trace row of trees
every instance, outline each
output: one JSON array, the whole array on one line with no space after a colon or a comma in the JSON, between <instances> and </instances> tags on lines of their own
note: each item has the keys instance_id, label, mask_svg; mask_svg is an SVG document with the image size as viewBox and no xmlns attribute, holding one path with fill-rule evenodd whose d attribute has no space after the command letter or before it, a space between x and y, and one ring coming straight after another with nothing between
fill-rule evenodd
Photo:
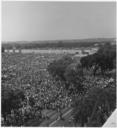
<instances>
[{"instance_id":1,"label":"row of trees","mask_svg":"<svg viewBox=\"0 0 117 128\"><path fill-rule=\"evenodd\" d=\"M95 77L96 72L100 70L103 76L107 71L113 70L112 69L116 68L116 48L112 46L112 45L108 43L108 44L105 45L101 47L100 48L95 54L91 55L81 58L81 61L80 61L82 65L83 68L90 69L92 68L93 69L93 73Z\"/></svg>"},{"instance_id":2,"label":"row of trees","mask_svg":"<svg viewBox=\"0 0 117 128\"><path fill-rule=\"evenodd\" d=\"M48 71L56 80L60 80L64 83L66 91L71 92L68 94L76 94L79 96L75 97L73 95L73 101L74 107L73 105L74 110L73 114L74 118L74 123L83 126L87 123L87 126L102 126L105 121L110 114L115 108L116 99L116 95L115 80L110 81L106 82L107 77L108 73L109 72L116 68L116 48L109 44L100 47L98 51L94 54L83 57L80 59L80 63L75 63L73 57L67 55L59 59L54 61L48 65ZM104 77L104 83L100 82L100 84L97 79L95 81L95 77L100 79L99 74L103 79ZM90 80L88 83L87 80L90 77L94 77L95 82L94 83ZM85 74L86 70L91 72L91 76ZM97 83L99 83L98 85L97 87Z\"/></svg>"},{"instance_id":3,"label":"row of trees","mask_svg":"<svg viewBox=\"0 0 117 128\"><path fill-rule=\"evenodd\" d=\"M65 82L67 86L67 83L71 83L77 85L81 79L83 79L84 74L85 76L85 71L87 70L92 71L92 75L95 76L96 74L97 73L104 76L107 73L112 70L116 68L116 48L109 44L107 44L99 48L99 50L95 53L94 54L83 57L80 59L80 63L76 63L73 58L72 56L68 55L64 56L61 58L57 60L55 60L48 65L48 72L56 79L58 79Z\"/></svg>"},{"instance_id":4,"label":"row of trees","mask_svg":"<svg viewBox=\"0 0 117 128\"><path fill-rule=\"evenodd\" d=\"M82 68L80 64L76 64L74 61L74 59L69 55L65 55L67 56L64 56L61 58L57 60L55 60L51 63L48 66L48 72L57 80L59 80L65 84L62 85L65 85L65 89L66 89L73 93L74 91L78 92L76 91L82 92L83 88L83 84L82 86L81 84L84 78L83 76L83 72Z\"/></svg>"},{"instance_id":5,"label":"row of trees","mask_svg":"<svg viewBox=\"0 0 117 128\"><path fill-rule=\"evenodd\" d=\"M15 46L18 50L19 48L24 49L30 49L45 48L74 48L78 47L76 48L81 47L92 47L94 44L94 42L90 42L84 41L84 42L82 41L80 42L76 40L77 41L71 41L73 40L69 41L58 41L54 40L56 41L40 41L26 42L27 43L23 42L24 43L20 42L16 42L18 43L12 42L8 43L4 43L1 45L7 49L12 49L13 46ZM100 42L95 41L95 44L100 43ZM108 43L106 42L101 42L104 43Z\"/></svg>"}]
</instances>

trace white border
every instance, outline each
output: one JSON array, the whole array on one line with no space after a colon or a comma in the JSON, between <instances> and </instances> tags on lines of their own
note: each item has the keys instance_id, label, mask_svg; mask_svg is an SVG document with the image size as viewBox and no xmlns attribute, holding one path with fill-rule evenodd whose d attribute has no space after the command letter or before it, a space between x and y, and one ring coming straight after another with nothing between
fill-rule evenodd
<instances>
[{"instance_id":1,"label":"white border","mask_svg":"<svg viewBox=\"0 0 117 128\"><path fill-rule=\"evenodd\" d=\"M39 1L44 2L42 1L49 2L47 1L52 2L50 1L57 2L61 2L59 1L64 2L116 2L117 0L2 0L2 2L9 1Z\"/></svg>"},{"instance_id":2,"label":"white border","mask_svg":"<svg viewBox=\"0 0 117 128\"><path fill-rule=\"evenodd\" d=\"M3 18L1 16L2 12L1 14L2 8L1 10L2 2L5 2L10 1L8 2L13 1L37 1L44 2L42 1L48 2L49 1L50 2L117 2L117 0L72 0L74 1L70 0L1 0L0 3L0 43L2 40L1 41L2 35L2 28L1 30L2 26L1 23L2 25L1 21L2 22L1 18ZM0 92L1 90L1 62L0 64ZM1 103L0 105L0 128L1 126ZM0 63L1 61L1 45L0 47ZM0 97L0 104L1 102L1 95ZM116 22L117 20L117 15L116 17ZM116 7L117 7L117 3L116 3ZM116 25L116 29L117 31L117 27ZM117 40L117 36L116 34L116 38ZM43 128L47 128L49 127L45 127ZM117 58L116 61L117 63ZM8 127L11 128L13 127ZM24 128L26 127L21 127ZM29 127L32 128L34 127ZM60 128L62 127L57 127ZM79 128L81 127L76 127Z\"/></svg>"}]
</instances>

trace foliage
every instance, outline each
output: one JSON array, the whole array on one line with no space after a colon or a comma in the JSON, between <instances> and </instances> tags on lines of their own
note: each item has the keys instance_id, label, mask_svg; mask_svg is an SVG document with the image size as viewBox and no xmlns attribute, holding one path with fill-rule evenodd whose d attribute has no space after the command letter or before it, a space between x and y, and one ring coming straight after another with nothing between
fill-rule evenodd
<instances>
[{"instance_id":1,"label":"foliage","mask_svg":"<svg viewBox=\"0 0 117 128\"><path fill-rule=\"evenodd\" d=\"M20 49L18 48L25 49L30 49L45 48L71 48L69 49L73 48L86 47L91 47L95 45L93 44L97 44L100 45L100 43L108 43L108 41L113 41L113 39L106 40L104 39L97 41L97 39L93 39L89 40L91 39L87 40L87 39L85 40L79 40L81 41L77 40L63 40L47 41L40 41L24 42L23 40L23 44L20 40L18 43L18 40L16 44L16 42L9 42L11 43L7 42L2 44L5 49L13 49L11 48L16 47L16 49Z\"/></svg>"},{"instance_id":2,"label":"foliage","mask_svg":"<svg viewBox=\"0 0 117 128\"><path fill-rule=\"evenodd\" d=\"M115 87L109 87L103 88L97 87L93 87L89 89L85 95L80 97L75 101L74 106L74 120L76 124L76 122L80 124L82 125L80 126L84 126L86 124L91 127L92 126L92 122L96 122L98 125L102 126L105 121L112 111L115 109L116 105L116 94ZM94 126L97 124L93 125Z\"/></svg>"},{"instance_id":3,"label":"foliage","mask_svg":"<svg viewBox=\"0 0 117 128\"><path fill-rule=\"evenodd\" d=\"M65 88L69 88L69 92L71 89L72 92L75 91L75 93L78 92L82 92L84 89L83 83L82 85L84 79L83 75L83 71L81 65L76 63L72 63L74 64L70 64L67 68L64 75L65 77L65 79L68 84L66 85L69 86Z\"/></svg>"},{"instance_id":4,"label":"foliage","mask_svg":"<svg viewBox=\"0 0 117 128\"><path fill-rule=\"evenodd\" d=\"M2 53L6 52L5 51L5 48L3 46L2 48Z\"/></svg>"},{"instance_id":5,"label":"foliage","mask_svg":"<svg viewBox=\"0 0 117 128\"><path fill-rule=\"evenodd\" d=\"M65 86L65 90L66 88L69 92L70 93L74 94L73 93L81 92L79 93L83 92L84 88L83 84L82 84L84 77L83 79L83 74L82 65L81 67L80 63L73 62L75 61L69 56L65 56L63 57L62 58L58 60L54 60L53 62L48 65L48 70L51 75L55 78L57 78L62 81L64 81Z\"/></svg>"},{"instance_id":6,"label":"foliage","mask_svg":"<svg viewBox=\"0 0 117 128\"><path fill-rule=\"evenodd\" d=\"M97 71L98 70L100 69L103 76L105 72L109 70L111 70L115 68L115 65L116 61L115 63L116 53L116 48L112 46L108 43L108 44L105 45L100 47L98 51L97 52L97 53L90 55L87 56L82 58L81 59L80 61L82 65L82 67L89 69L89 68L93 68L93 74L95 75Z\"/></svg>"},{"instance_id":7,"label":"foliage","mask_svg":"<svg viewBox=\"0 0 117 128\"><path fill-rule=\"evenodd\" d=\"M8 87L2 87L2 113L5 120L6 120L6 115L11 113L11 110L20 108L21 107L21 103L24 99L25 98L23 90L19 89L17 89L13 90L12 88Z\"/></svg>"},{"instance_id":8,"label":"foliage","mask_svg":"<svg viewBox=\"0 0 117 128\"><path fill-rule=\"evenodd\" d=\"M56 78L57 77L60 79L65 81L64 72L65 74L66 69L68 66L69 65L72 63L73 63L73 59L69 56L63 56L63 57L57 60L55 60L49 64L47 70L48 68L49 73L54 77Z\"/></svg>"}]
</instances>

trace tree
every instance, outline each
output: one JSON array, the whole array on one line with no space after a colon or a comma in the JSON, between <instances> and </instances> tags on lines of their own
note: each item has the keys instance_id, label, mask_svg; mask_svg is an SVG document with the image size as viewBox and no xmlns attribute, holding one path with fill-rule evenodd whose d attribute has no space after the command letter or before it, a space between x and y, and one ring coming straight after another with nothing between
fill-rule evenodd
<instances>
[{"instance_id":1,"label":"tree","mask_svg":"<svg viewBox=\"0 0 117 128\"><path fill-rule=\"evenodd\" d=\"M49 64L47 69L50 74L55 78L57 78L63 81L65 81L65 79L64 75L65 71L69 64L70 65L72 62L73 64L73 60L70 56L66 55L68 56L63 56L63 57L57 60L55 60L51 63Z\"/></svg>"},{"instance_id":2,"label":"tree","mask_svg":"<svg viewBox=\"0 0 117 128\"><path fill-rule=\"evenodd\" d=\"M82 83L84 79L83 71L81 65L76 63L72 63L74 64L70 64L67 68L64 75L65 77L65 79L68 84L66 85L69 86L65 88L69 88L70 91L70 88L72 92L74 90L76 92L82 92L84 89L84 87Z\"/></svg>"},{"instance_id":3,"label":"tree","mask_svg":"<svg viewBox=\"0 0 117 128\"><path fill-rule=\"evenodd\" d=\"M113 65L114 60L116 57L116 48L112 46L112 45L108 43L108 44L105 45L100 48L97 53L98 55L98 61L99 59L98 64L100 66L102 73L103 73L108 70L112 70L114 67L114 63Z\"/></svg>"},{"instance_id":4,"label":"tree","mask_svg":"<svg viewBox=\"0 0 117 128\"><path fill-rule=\"evenodd\" d=\"M4 118L5 122L6 120L7 113L8 114L10 114L12 109L17 109L21 107L21 101L24 100L25 97L24 94L23 90L19 89L17 89L13 90L12 88L8 87L2 87L2 114Z\"/></svg>"},{"instance_id":5,"label":"tree","mask_svg":"<svg viewBox=\"0 0 117 128\"><path fill-rule=\"evenodd\" d=\"M88 68L86 69L93 68L93 73L95 77L96 72L100 69L101 70L101 74L104 75L106 71L107 71L111 70L115 68L115 65L116 61L115 63L116 53L116 48L109 44L105 44L105 45L100 47L98 51L94 54L86 56L87 57L82 57L80 61L82 65L83 68Z\"/></svg>"},{"instance_id":6,"label":"tree","mask_svg":"<svg viewBox=\"0 0 117 128\"><path fill-rule=\"evenodd\" d=\"M97 124L101 126L105 121L105 120L104 116L106 115L108 117L112 111L116 108L116 93L115 88L107 87L109 88L92 87L94 88L89 89L87 93L83 96L79 98L76 101L75 99L74 108L74 113L73 111L74 119L75 124L76 122L81 124L81 126L84 126L84 124L88 124L88 126L92 127L92 122L97 122ZM96 126L96 123L95 124Z\"/></svg>"},{"instance_id":7,"label":"tree","mask_svg":"<svg viewBox=\"0 0 117 128\"><path fill-rule=\"evenodd\" d=\"M4 47L2 47L2 53L6 52L5 51Z\"/></svg>"},{"instance_id":8,"label":"tree","mask_svg":"<svg viewBox=\"0 0 117 128\"><path fill-rule=\"evenodd\" d=\"M93 64L92 65L93 60L93 56L91 55L87 55L89 56L85 56L80 59L80 63L82 64L82 67L87 69L91 68Z\"/></svg>"}]
</instances>

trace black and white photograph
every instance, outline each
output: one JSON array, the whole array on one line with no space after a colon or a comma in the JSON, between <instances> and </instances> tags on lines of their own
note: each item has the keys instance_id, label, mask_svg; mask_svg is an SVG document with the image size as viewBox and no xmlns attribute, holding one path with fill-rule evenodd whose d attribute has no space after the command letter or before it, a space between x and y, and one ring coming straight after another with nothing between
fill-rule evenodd
<instances>
[{"instance_id":1,"label":"black and white photograph","mask_svg":"<svg viewBox=\"0 0 117 128\"><path fill-rule=\"evenodd\" d=\"M6 1L2 0L1 5L1 119L1 127L103 127L101 128L108 127L110 128L117 127L116 118L117 112L116 105L116 1Z\"/></svg>"}]
</instances>

